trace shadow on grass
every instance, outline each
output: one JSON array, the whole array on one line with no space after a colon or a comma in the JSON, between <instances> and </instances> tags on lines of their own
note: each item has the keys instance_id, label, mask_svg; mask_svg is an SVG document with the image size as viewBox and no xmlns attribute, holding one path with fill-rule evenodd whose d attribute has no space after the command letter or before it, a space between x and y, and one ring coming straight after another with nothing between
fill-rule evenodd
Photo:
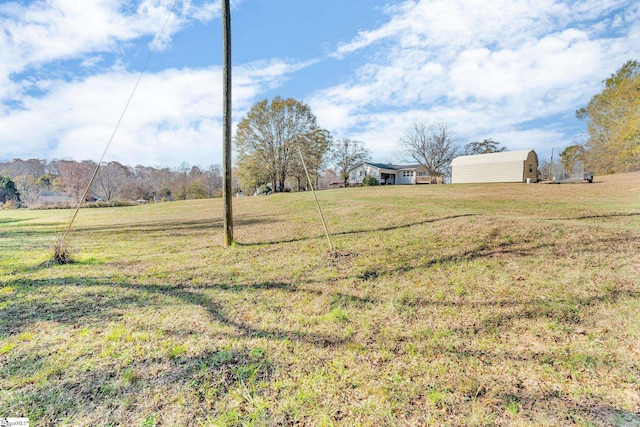
<instances>
[{"instance_id":1,"label":"shadow on grass","mask_svg":"<svg viewBox=\"0 0 640 427\"><path fill-rule=\"evenodd\" d=\"M0 225L3 224L15 223L20 222L26 221L30 219L31 218L19 218L21 219L15 218L0 218Z\"/></svg>"},{"instance_id":2,"label":"shadow on grass","mask_svg":"<svg viewBox=\"0 0 640 427\"><path fill-rule=\"evenodd\" d=\"M445 217L428 219L426 220L390 226L367 229L360 229L332 233L330 229L328 233L332 236L339 236L370 233L399 230L427 224L450 220L467 217L476 216L480 214L461 214L459 215L453 215ZM317 239L322 239L326 237L323 235L317 235L313 236L306 236L295 238L272 241L245 243L241 242L234 242L240 246L248 246L246 247L256 246L271 245L287 243L292 243Z\"/></svg>"},{"instance_id":3,"label":"shadow on grass","mask_svg":"<svg viewBox=\"0 0 640 427\"><path fill-rule=\"evenodd\" d=\"M220 335L242 341L258 338L277 343L300 342L318 350L333 348L338 353L349 344L362 344L362 337L347 338L315 332L297 325L290 329L247 321L233 312L235 307L224 299L224 293L240 293L281 292L284 298L297 293L324 294L334 305L383 309L389 298L362 298L329 289L323 292L283 282L265 282L245 285L239 284L180 285L111 281L101 278L68 277L54 280L13 279L3 282L4 287L16 289L0 296L4 308L0 314L0 336L15 336L39 322L48 321L78 327L87 325L96 326L111 322L122 322L123 313L139 308L160 307L177 302L182 305L203 308L212 322L225 326ZM185 424L195 423L215 411L215 403L254 371L256 378L268 382L279 361L245 347L233 350L217 349L189 357L160 358L138 357L125 367L118 361L67 377L64 372L53 373L44 383L11 389L10 400L0 401L0 408L22 408L26 411L41 411L40 415L24 414L40 420L42 425L52 425L66 416L84 411L91 406L122 411L123 400L132 396L136 404L143 404L150 389L171 391L171 384L195 401L193 418L186 419ZM562 375L572 355L548 348L539 354L515 351L506 355L497 350L476 346L476 337L486 338L511 329L514 321L548 319L567 325L580 325L584 320L584 308L640 298L640 291L613 288L598 295L564 298L456 302L440 301L420 297L398 300L398 304L413 307L434 305L467 308L491 307L490 313L467 326L448 328L461 341L460 345L434 344L432 353L457 360L468 358L495 360L506 358L515 363L545 364ZM511 242L502 241L499 236L490 234L474 248L449 255L421 258L411 267L382 266L375 276L350 277L355 280L374 280L380 276L443 264L464 262L485 258L539 255L541 251L558 251L562 244L555 241L548 243L522 239ZM570 400L561 395L540 396L543 402L528 401L527 394L516 395L523 405L552 405L565 402L576 416L568 422L577 424L581 420L609 425L611 418L635 422L638 418L632 413L606 404L605 399L596 399L592 405ZM635 241L633 236L593 239L577 250L602 252L602 248ZM3 356L5 378L24 369L25 360L12 357L11 350ZM159 373L154 377L141 373L150 365L157 367ZM396 353L402 358L401 341L413 338L401 332ZM117 412L107 420L100 420L96 424L118 423ZM420 222L378 229L391 230L426 223ZM366 340L376 352L376 337L372 335ZM117 402L111 408L105 401ZM546 409L552 418L554 409ZM124 374L129 368L133 374Z\"/></svg>"},{"instance_id":4,"label":"shadow on grass","mask_svg":"<svg viewBox=\"0 0 640 427\"><path fill-rule=\"evenodd\" d=\"M424 257L425 260L409 266L391 267L380 266L376 275L404 273L417 269L473 261L479 259L500 259L504 257L514 257L523 258L535 256L541 256L542 251L549 251L555 256L565 256L570 255L572 251L582 254L607 252L612 247L616 247L623 243L631 244L640 247L640 242L634 234L622 234L617 237L601 238L583 242L574 246L568 243L556 241L548 242L539 242L533 239L529 240L517 240L510 242L495 241L495 236L488 235L486 241L480 243L474 248L447 255L431 257Z\"/></svg>"},{"instance_id":5,"label":"shadow on grass","mask_svg":"<svg viewBox=\"0 0 640 427\"><path fill-rule=\"evenodd\" d=\"M589 424L591 422L601 423L601 425L626 426L630 427L635 426L640 426L640 412L633 412L621 409L611 405L603 404L597 401L573 402L569 401L566 404L570 411L570 419L579 425Z\"/></svg>"},{"instance_id":6,"label":"shadow on grass","mask_svg":"<svg viewBox=\"0 0 640 427\"><path fill-rule=\"evenodd\" d=\"M594 426L626 426L630 427L640 425L640 413L622 409L612 404L603 403L600 399L593 397L577 398L561 391L532 392L523 390L512 394L508 393L502 395L503 404L509 402L518 402L520 416L527 420L531 425ZM495 408L496 412L504 411L504 406Z\"/></svg>"},{"instance_id":7,"label":"shadow on grass","mask_svg":"<svg viewBox=\"0 0 640 427\"><path fill-rule=\"evenodd\" d=\"M451 328L451 332L464 336L474 336L490 334L494 334L513 327L515 321L535 321L543 319L556 322L569 327L575 329L585 321L585 309L602 304L612 304L627 300L640 300L640 291L624 290L612 290L602 294L585 297L581 297L558 299L539 299L503 301L487 301L447 302L418 299L403 304L412 307L436 306L443 307L457 307L461 309L473 309L491 307L491 315L483 315L470 322L468 326Z\"/></svg>"},{"instance_id":8,"label":"shadow on grass","mask_svg":"<svg viewBox=\"0 0 640 427\"><path fill-rule=\"evenodd\" d=\"M573 217L546 218L544 220L548 221L571 220L578 220L599 219L603 219L618 218L629 217L640 216L640 212L631 212L627 213L615 213L595 215L588 215Z\"/></svg>"},{"instance_id":9,"label":"shadow on grass","mask_svg":"<svg viewBox=\"0 0 640 427\"><path fill-rule=\"evenodd\" d=\"M0 314L0 335L18 334L34 323L45 321L78 325L112 321L121 318L123 310L133 309L159 303L152 296L163 296L178 300L185 304L204 308L212 321L233 328L233 338L261 338L280 341L286 340L303 342L320 347L334 347L344 345L348 340L339 337L302 330L288 330L276 328L259 328L228 315L223 303L208 295L206 291L240 292L274 290L290 293L302 292L319 295L324 293L315 290L301 289L290 284L269 282L244 285L174 285L113 283L104 279L71 277L57 280L40 280L18 279L7 281L4 286L18 291L12 299L9 295L0 296L0 303L6 303L6 307ZM350 302L356 305L371 304L371 300L338 292L332 299L339 303ZM55 291L57 287L62 287L59 292Z\"/></svg>"},{"instance_id":10,"label":"shadow on grass","mask_svg":"<svg viewBox=\"0 0 640 427\"><path fill-rule=\"evenodd\" d=\"M173 421L183 425L198 425L207 418L218 415L222 409L217 404L226 395L238 389L254 394L269 382L276 366L262 348L237 347L212 349L206 352L189 356L184 354L173 357L139 357L128 363L115 359L106 361L97 360L94 365L88 361L84 367L72 366L73 372L68 372L62 368L51 370L40 386L28 385L12 390L0 403L3 414L7 408L11 408L11 415L17 417L27 417L38 425L53 426L80 418L85 425L122 425L125 419L135 420L131 413L160 422L165 405L172 403L172 398L160 402L156 392L189 402L188 409L181 405L174 408ZM34 361L10 358L2 369L5 373L18 371L27 376L25 365ZM135 411L127 411L126 402L135 402ZM36 365L42 367L47 361L36 361Z\"/></svg>"},{"instance_id":11,"label":"shadow on grass","mask_svg":"<svg viewBox=\"0 0 640 427\"><path fill-rule=\"evenodd\" d=\"M0 297L0 303L6 304L5 308L0 312L0 335L19 333L34 323L50 321L60 323L82 324L87 323L106 322L119 319L122 315L115 307L127 307L139 303L139 298L133 295L118 294L112 290L103 291L72 285L70 281L65 280L47 281L35 281L24 279L18 279L5 283L5 288L17 290L15 294L7 293ZM61 286L66 285L72 286L78 290L67 291L63 299L61 293L50 291L45 293L35 292L36 288Z\"/></svg>"},{"instance_id":12,"label":"shadow on grass","mask_svg":"<svg viewBox=\"0 0 640 427\"><path fill-rule=\"evenodd\" d=\"M320 348L341 348L349 339L307 330L258 326L232 314L235 305L224 301L225 293L281 292L285 294L304 292L315 294L325 294L314 290L304 290L287 283L259 283L251 285L203 285L191 286L113 282L104 279L68 277L63 279L43 280L17 279L6 282L4 287L15 291L0 296L4 308L0 313L0 336L18 343L15 349L2 350L0 376L20 382L19 378L39 377L17 388L4 388L7 393L0 401L0 413L11 408L11 415L28 417L39 425L57 425L67 418L91 419L97 412L105 415L94 424L121 424L123 415L123 402L134 400L138 407L149 405L148 414L162 413L164 409L148 403L158 399L156 393L178 393L190 407L179 425L194 425L217 414L216 404L234 389L240 388L251 394L265 387L279 361L271 359L265 349L245 347L255 338L284 344L301 343ZM157 354L158 345L164 342L181 342L190 330L163 330L167 337L152 345L156 356L121 356L116 344L121 343L131 351L136 342L103 334L86 339L104 350L87 349L87 355L77 353L83 346L82 341L72 345L70 366L51 367L51 360L60 360L60 340L77 340L77 331L83 329L98 332L127 322L126 314L140 310L160 309L173 304L186 307L183 311L186 319L191 307L203 307L212 323L223 326L210 334L211 342L228 342L229 346L190 356L182 355L179 347L175 355ZM48 338L26 357L19 352L21 335L44 327L52 328L51 342ZM370 301L338 292L332 297L336 304L366 304ZM113 355L105 354L109 345L116 346Z\"/></svg>"},{"instance_id":13,"label":"shadow on grass","mask_svg":"<svg viewBox=\"0 0 640 427\"><path fill-rule=\"evenodd\" d=\"M126 288L133 290L141 290L148 293L157 293L175 298L185 303L199 306L206 309L211 319L224 325L232 327L236 331L235 336L245 338L264 338L279 341L300 341L319 347L336 347L344 345L347 340L329 335L300 330L287 330L275 328L258 328L247 322L232 318L226 314L222 304L201 290L210 289L236 292L250 290L269 290L274 289L290 293L305 292L316 293L312 291L301 290L289 284L283 283L272 283L268 282L251 285L236 286L222 285L200 286L196 288L189 286L135 285L125 285Z\"/></svg>"},{"instance_id":14,"label":"shadow on grass","mask_svg":"<svg viewBox=\"0 0 640 427\"><path fill-rule=\"evenodd\" d=\"M99 225L78 227L74 226L71 230L71 234L94 232L107 233L111 236L116 235L129 235L132 233L147 233L166 232L189 231L210 231L213 229L221 229L223 226L222 218L211 218L209 219L183 221L165 220L141 222L131 222L121 225L109 225L103 226ZM43 230L19 230L21 229L9 230L0 232L0 238L25 238L35 236L46 236L59 234L61 230L55 227L55 224L47 224L47 229ZM264 215L250 217L245 215L234 218L234 223L240 226L247 226L266 223L272 224L280 221L270 216ZM57 225L64 225L66 228L67 223L61 223Z\"/></svg>"},{"instance_id":15,"label":"shadow on grass","mask_svg":"<svg viewBox=\"0 0 640 427\"><path fill-rule=\"evenodd\" d=\"M170 220L166 220L139 222L129 222L125 225L119 226L110 225L106 226L96 226L74 227L72 232L107 232L111 234L147 233L185 231L209 231L223 227L223 217L215 217L206 219L194 220L184 220L180 221ZM272 216L266 215L237 215L234 218L234 224L240 226L247 226L263 224L273 224L281 221Z\"/></svg>"},{"instance_id":16,"label":"shadow on grass","mask_svg":"<svg viewBox=\"0 0 640 427\"><path fill-rule=\"evenodd\" d=\"M290 342L300 342L319 349L333 348L340 355L345 346L361 338L344 338L300 329L292 330L275 327L262 327L233 314L233 306L218 299L219 293L280 292L286 297L297 293L325 294L333 304L373 308L387 304L385 299L362 298L339 292L322 292L279 282L266 282L249 285L224 284L200 285L137 284L124 281L115 283L105 279L68 277L60 280L17 279L4 284L17 290L13 295L3 295L0 300L7 305L0 315L0 336L15 336L43 320L76 327L87 326L100 327L110 322L124 322L123 313L140 308L164 307L174 300L183 305L203 308L212 322L225 326L224 331L215 333L238 343L236 347L214 348L198 354L143 354L128 360L116 354L112 356L79 355L71 361L72 373L66 372L64 367L50 370L41 380L10 389L0 403L0 410L10 408L14 416L27 416L41 425L55 425L70 417L102 424L121 424L127 401L136 403L138 413L151 416L168 410L153 403L158 394L173 394L188 402L188 409L181 412L181 425L190 425L220 414L217 403L235 389L247 387L248 393L259 393L258 383L267 388L276 369L289 369L285 362L270 357L265 349L247 347L251 339L259 338L285 345ZM515 352L505 355L496 350L474 346L474 336L495 334L497 330L510 327L514 320L547 318L574 324L582 323L580 307L608 304L619 300L640 298L639 291L612 290L603 295L572 299L468 302L443 302L417 298L399 302L408 306L434 305L460 307L495 307L493 314L466 328L451 328L450 332L459 336L456 346L433 343L431 356L453 357L459 361L467 358L495 360L505 357L517 363L547 364L557 370L570 355L550 351L535 355ZM559 402L565 402L578 419L606 424L611 418L636 421L638 416L597 400L590 406L559 395L541 397L541 401L532 400L523 392L515 396L523 406L531 405L537 414L544 410L535 406L549 405L548 413L553 416L556 412L549 408ZM13 356L11 351L1 356L3 363L0 373L6 378L22 375L35 375L58 350L47 348L46 344L39 355ZM96 365L79 368L84 360L95 361ZM250 415L268 421L270 413ZM371 351L376 351L375 337L371 337ZM403 350L397 348L396 357L403 357ZM115 337L114 346L124 342ZM411 339L406 335L400 335L399 340ZM507 308L518 310L500 311ZM101 413L103 418L95 419Z\"/></svg>"},{"instance_id":17,"label":"shadow on grass","mask_svg":"<svg viewBox=\"0 0 640 427\"><path fill-rule=\"evenodd\" d=\"M572 306L572 311L578 312L579 308L575 305L586 306L592 306L596 304L605 302L609 303L628 298L635 299L640 299L640 291L612 289L600 295L578 298L560 298L516 300L474 301L448 301L432 300L421 298L415 298L400 301L401 304L414 307L427 306L452 307L458 307L462 308L467 307L475 308L488 307L504 307L535 306L539 308L523 312L518 318L533 319L540 317L544 317L576 320L576 316L568 316L560 312L564 306ZM517 316L506 316L503 320L508 322L515 319ZM561 315L558 317L554 316L554 312Z\"/></svg>"}]
</instances>

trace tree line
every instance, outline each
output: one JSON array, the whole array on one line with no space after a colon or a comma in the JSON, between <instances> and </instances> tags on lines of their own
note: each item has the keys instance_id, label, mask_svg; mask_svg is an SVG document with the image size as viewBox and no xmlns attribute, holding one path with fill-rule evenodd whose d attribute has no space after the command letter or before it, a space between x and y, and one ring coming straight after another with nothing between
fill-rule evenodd
<instances>
[{"instance_id":1,"label":"tree line","mask_svg":"<svg viewBox=\"0 0 640 427\"><path fill-rule=\"evenodd\" d=\"M122 200L137 201L181 200L221 196L222 181L220 167L215 164L205 169L183 163L177 168L158 168L142 165L130 166L114 161L102 164L87 197L92 201L99 200L108 201ZM30 207L53 203L63 205L76 203L83 195L97 164L91 161L28 159L29 160L15 159L10 162L0 163L0 176L10 180L19 197L13 197L14 202L18 200Z\"/></svg>"},{"instance_id":2,"label":"tree line","mask_svg":"<svg viewBox=\"0 0 640 427\"><path fill-rule=\"evenodd\" d=\"M256 103L239 123L234 141L236 156L232 188L237 192L253 194L288 191L304 191L309 189L309 177L314 187L320 189L349 184L349 173L355 166L371 160L371 153L364 142L345 138L334 140L329 131L320 127L308 104L289 98L275 97L272 101L264 100ZM219 197L222 193L221 168L215 164L205 169L183 163L177 168L161 168L139 165L131 166L112 161L101 165L89 193L88 201L147 201L180 200ZM4 203L10 198L15 203L20 202L31 207L50 204L71 205L77 203L84 193L97 164L91 161L28 159L15 159L10 162L0 162ZM491 139L467 144L462 151L450 124L415 121L404 133L398 142L403 154L402 162L425 164L433 171L448 176L451 160L459 154L476 154L506 150L499 143Z\"/></svg>"}]
</instances>

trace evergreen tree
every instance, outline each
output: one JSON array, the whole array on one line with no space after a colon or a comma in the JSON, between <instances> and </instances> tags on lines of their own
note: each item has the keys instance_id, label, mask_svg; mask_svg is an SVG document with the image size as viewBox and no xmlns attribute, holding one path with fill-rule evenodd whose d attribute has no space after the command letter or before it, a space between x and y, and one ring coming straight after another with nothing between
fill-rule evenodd
<instances>
[{"instance_id":1,"label":"evergreen tree","mask_svg":"<svg viewBox=\"0 0 640 427\"><path fill-rule=\"evenodd\" d=\"M8 177L0 176L0 204L4 204L11 201L19 205L20 201L20 195L16 187L14 182Z\"/></svg>"}]
</instances>

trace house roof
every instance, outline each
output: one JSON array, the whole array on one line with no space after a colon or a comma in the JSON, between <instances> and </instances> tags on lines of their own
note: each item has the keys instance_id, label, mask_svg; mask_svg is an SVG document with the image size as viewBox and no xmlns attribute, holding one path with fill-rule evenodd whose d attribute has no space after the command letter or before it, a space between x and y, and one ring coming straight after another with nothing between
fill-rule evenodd
<instances>
[{"instance_id":1,"label":"house roof","mask_svg":"<svg viewBox=\"0 0 640 427\"><path fill-rule=\"evenodd\" d=\"M419 164L403 165L399 165L379 163L378 163L365 162L361 164L366 164L375 167L379 169L396 170L413 170L423 165Z\"/></svg>"},{"instance_id":2,"label":"house roof","mask_svg":"<svg viewBox=\"0 0 640 427\"><path fill-rule=\"evenodd\" d=\"M397 169L394 166L390 164L378 163L365 162L361 164L366 164L377 168L380 169L389 169L393 170Z\"/></svg>"},{"instance_id":3,"label":"house roof","mask_svg":"<svg viewBox=\"0 0 640 427\"><path fill-rule=\"evenodd\" d=\"M537 154L532 150L521 150L517 151L508 151L492 153L474 155L458 156L451 161L453 166L478 164L495 163L514 161L525 161L531 152L533 152L537 159Z\"/></svg>"}]
</instances>

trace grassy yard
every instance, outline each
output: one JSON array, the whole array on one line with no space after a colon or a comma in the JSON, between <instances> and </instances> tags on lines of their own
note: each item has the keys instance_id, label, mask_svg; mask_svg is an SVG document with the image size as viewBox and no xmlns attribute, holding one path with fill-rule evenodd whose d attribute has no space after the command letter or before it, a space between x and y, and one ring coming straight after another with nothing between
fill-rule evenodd
<instances>
[{"instance_id":1,"label":"grassy yard","mask_svg":"<svg viewBox=\"0 0 640 427\"><path fill-rule=\"evenodd\" d=\"M70 241L75 263L52 266L53 245L71 215L71 211L0 210L0 417L28 417L35 426L96 425L171 426L202 425L391 425L640 426L640 173L601 177L589 185L536 185L516 184L379 187L334 190L318 193L338 253L331 255L310 193L234 199L236 246L222 249L221 200L204 200L80 211Z\"/></svg>"}]
</instances>

